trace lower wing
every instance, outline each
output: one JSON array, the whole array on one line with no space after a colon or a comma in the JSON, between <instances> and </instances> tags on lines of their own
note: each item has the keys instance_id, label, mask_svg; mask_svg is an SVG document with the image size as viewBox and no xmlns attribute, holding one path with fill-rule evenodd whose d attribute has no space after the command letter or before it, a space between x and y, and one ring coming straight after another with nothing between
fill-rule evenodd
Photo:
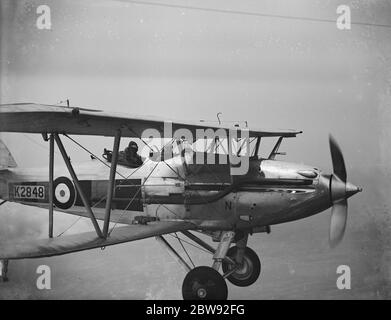
<instances>
[{"instance_id":1,"label":"lower wing","mask_svg":"<svg viewBox=\"0 0 391 320\"><path fill-rule=\"evenodd\" d=\"M166 234L181 231L194 229L197 227L193 224L185 221L159 221L157 222L152 222L146 225L132 225L115 228L107 239L99 238L95 232L88 232L72 235L63 236L55 238L31 240L20 242L6 242L0 243L0 259L19 259L47 257L65 254L123 243Z\"/></svg>"}]
</instances>

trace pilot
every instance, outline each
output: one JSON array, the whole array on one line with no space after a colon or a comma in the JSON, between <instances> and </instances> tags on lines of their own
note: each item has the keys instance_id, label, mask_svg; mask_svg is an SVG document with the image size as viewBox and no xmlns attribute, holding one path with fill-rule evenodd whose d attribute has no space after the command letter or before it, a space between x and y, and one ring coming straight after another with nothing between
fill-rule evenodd
<instances>
[{"instance_id":1,"label":"pilot","mask_svg":"<svg viewBox=\"0 0 391 320\"><path fill-rule=\"evenodd\" d=\"M129 166L134 167L138 167L142 165L143 163L143 161L141 157L137 152L138 152L138 146L136 142L132 141L130 141L127 148L125 150L125 158L129 165Z\"/></svg>"}]
</instances>

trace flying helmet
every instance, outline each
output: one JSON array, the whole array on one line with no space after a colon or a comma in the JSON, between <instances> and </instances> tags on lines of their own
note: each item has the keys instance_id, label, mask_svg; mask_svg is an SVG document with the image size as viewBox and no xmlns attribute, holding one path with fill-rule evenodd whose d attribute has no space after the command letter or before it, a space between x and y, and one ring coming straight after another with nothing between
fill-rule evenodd
<instances>
[{"instance_id":1,"label":"flying helmet","mask_svg":"<svg viewBox=\"0 0 391 320\"><path fill-rule=\"evenodd\" d=\"M138 146L136 142L132 141L130 141L128 145L129 148L136 151L137 153L138 149Z\"/></svg>"}]
</instances>

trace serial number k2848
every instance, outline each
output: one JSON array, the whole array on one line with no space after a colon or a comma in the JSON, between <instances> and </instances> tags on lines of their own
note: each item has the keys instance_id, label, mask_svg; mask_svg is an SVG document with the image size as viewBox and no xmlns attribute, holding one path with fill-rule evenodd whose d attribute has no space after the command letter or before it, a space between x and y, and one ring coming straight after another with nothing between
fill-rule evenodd
<instances>
[{"instance_id":1,"label":"serial number k2848","mask_svg":"<svg viewBox=\"0 0 391 320\"><path fill-rule=\"evenodd\" d=\"M44 186L36 185L14 185L13 190L13 197L16 199L44 199L45 197L45 188Z\"/></svg>"}]
</instances>

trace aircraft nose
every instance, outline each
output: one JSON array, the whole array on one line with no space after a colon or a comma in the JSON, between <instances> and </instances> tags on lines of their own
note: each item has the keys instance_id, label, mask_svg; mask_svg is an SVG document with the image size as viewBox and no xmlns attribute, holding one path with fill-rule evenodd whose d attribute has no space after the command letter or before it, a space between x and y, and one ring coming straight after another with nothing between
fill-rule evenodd
<instances>
[{"instance_id":1,"label":"aircraft nose","mask_svg":"<svg viewBox=\"0 0 391 320\"><path fill-rule=\"evenodd\" d=\"M347 182L345 186L346 198L348 198L352 196L357 193L362 191L362 188L355 185L349 182Z\"/></svg>"},{"instance_id":2,"label":"aircraft nose","mask_svg":"<svg viewBox=\"0 0 391 320\"><path fill-rule=\"evenodd\" d=\"M339 177L335 175L331 175L331 180L329 184L332 202L336 202L336 201L349 198L355 194L362 191L362 188L355 185L349 182L343 182Z\"/></svg>"}]
</instances>

